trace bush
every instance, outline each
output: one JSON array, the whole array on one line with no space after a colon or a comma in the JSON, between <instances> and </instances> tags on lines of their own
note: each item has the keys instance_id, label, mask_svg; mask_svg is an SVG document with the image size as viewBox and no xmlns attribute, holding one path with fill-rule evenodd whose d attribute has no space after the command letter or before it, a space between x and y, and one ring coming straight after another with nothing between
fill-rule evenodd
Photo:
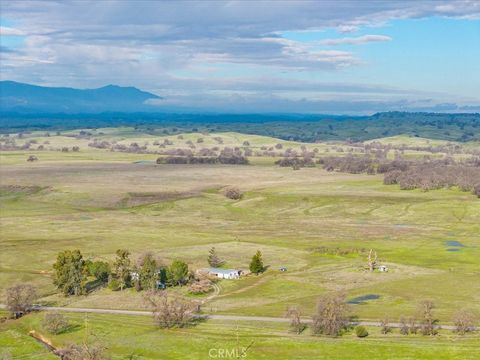
<instances>
[{"instance_id":1,"label":"bush","mask_svg":"<svg viewBox=\"0 0 480 360\"><path fill-rule=\"evenodd\" d=\"M57 313L46 313L44 317L42 322L42 326L45 330L51 334L57 335L65 331L70 327L69 323L67 319L63 314Z\"/></svg>"},{"instance_id":2,"label":"bush","mask_svg":"<svg viewBox=\"0 0 480 360\"><path fill-rule=\"evenodd\" d=\"M188 292L195 295L204 294L211 292L213 290L213 286L211 281L207 279L203 279L201 280L192 282L188 289Z\"/></svg>"},{"instance_id":3,"label":"bush","mask_svg":"<svg viewBox=\"0 0 480 360\"><path fill-rule=\"evenodd\" d=\"M238 187L229 187L225 192L225 196L230 199L235 200L239 200L242 196L243 195Z\"/></svg>"},{"instance_id":4,"label":"bush","mask_svg":"<svg viewBox=\"0 0 480 360\"><path fill-rule=\"evenodd\" d=\"M355 328L355 332L356 336L360 338L367 337L369 335L367 329L363 326L356 326Z\"/></svg>"},{"instance_id":5,"label":"bush","mask_svg":"<svg viewBox=\"0 0 480 360\"><path fill-rule=\"evenodd\" d=\"M79 345L77 344L71 344L64 348L59 351L62 360L103 360L110 359L106 351L106 347L99 343L89 344L83 343Z\"/></svg>"},{"instance_id":6,"label":"bush","mask_svg":"<svg viewBox=\"0 0 480 360\"><path fill-rule=\"evenodd\" d=\"M113 291L118 291L120 289L120 285L119 281L115 278L111 277L108 284L108 288Z\"/></svg>"},{"instance_id":7,"label":"bush","mask_svg":"<svg viewBox=\"0 0 480 360\"><path fill-rule=\"evenodd\" d=\"M473 189L473 194L477 195L478 198L480 198L480 183L478 184L476 184Z\"/></svg>"},{"instance_id":8,"label":"bush","mask_svg":"<svg viewBox=\"0 0 480 360\"><path fill-rule=\"evenodd\" d=\"M110 265L106 262L100 261L96 261L94 262L90 262L87 264L87 268L89 273L89 275L94 277L98 280L104 283L106 283L110 274Z\"/></svg>"}]
</instances>

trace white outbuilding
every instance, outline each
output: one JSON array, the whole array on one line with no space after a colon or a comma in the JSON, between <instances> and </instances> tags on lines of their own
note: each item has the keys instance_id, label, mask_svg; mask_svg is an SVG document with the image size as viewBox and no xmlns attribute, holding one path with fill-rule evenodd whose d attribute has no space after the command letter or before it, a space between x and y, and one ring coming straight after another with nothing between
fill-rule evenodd
<instances>
[{"instance_id":1,"label":"white outbuilding","mask_svg":"<svg viewBox=\"0 0 480 360\"><path fill-rule=\"evenodd\" d=\"M237 269L229 269L213 268L209 268L208 271L209 274L217 277L221 279L236 279L240 278L242 271Z\"/></svg>"}]
</instances>

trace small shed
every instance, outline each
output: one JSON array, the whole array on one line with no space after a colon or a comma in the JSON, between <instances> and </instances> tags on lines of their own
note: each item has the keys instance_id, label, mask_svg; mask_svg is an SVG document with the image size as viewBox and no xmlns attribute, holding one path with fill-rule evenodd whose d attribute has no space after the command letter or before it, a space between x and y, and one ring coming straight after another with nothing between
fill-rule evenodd
<instances>
[{"instance_id":1,"label":"small shed","mask_svg":"<svg viewBox=\"0 0 480 360\"><path fill-rule=\"evenodd\" d=\"M381 272L388 272L388 267L385 265L380 265L379 267L378 265L378 270Z\"/></svg>"},{"instance_id":2,"label":"small shed","mask_svg":"<svg viewBox=\"0 0 480 360\"><path fill-rule=\"evenodd\" d=\"M238 279L243 271L236 269L228 269L212 268L208 268L208 273L222 279Z\"/></svg>"}]
</instances>

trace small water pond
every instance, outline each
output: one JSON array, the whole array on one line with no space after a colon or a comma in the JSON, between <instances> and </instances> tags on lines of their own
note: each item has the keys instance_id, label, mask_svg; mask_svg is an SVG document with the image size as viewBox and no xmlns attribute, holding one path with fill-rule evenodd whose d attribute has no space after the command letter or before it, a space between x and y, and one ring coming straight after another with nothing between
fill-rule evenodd
<instances>
[{"instance_id":1,"label":"small water pond","mask_svg":"<svg viewBox=\"0 0 480 360\"><path fill-rule=\"evenodd\" d=\"M370 300L375 300L380 298L380 296L376 294L369 294L357 297L356 297L347 301L348 304L352 304L357 305L362 304Z\"/></svg>"},{"instance_id":2,"label":"small water pond","mask_svg":"<svg viewBox=\"0 0 480 360\"><path fill-rule=\"evenodd\" d=\"M457 247L465 247L461 242L454 240L449 240L447 241L446 242L446 246Z\"/></svg>"},{"instance_id":3,"label":"small water pond","mask_svg":"<svg viewBox=\"0 0 480 360\"><path fill-rule=\"evenodd\" d=\"M132 163L134 164L154 164L157 162L153 160L139 160L141 161L136 161Z\"/></svg>"},{"instance_id":4,"label":"small water pond","mask_svg":"<svg viewBox=\"0 0 480 360\"><path fill-rule=\"evenodd\" d=\"M466 247L461 242L454 240L449 240L445 242L445 246L446 246L450 247L446 249L446 251L453 252L457 252L461 250L461 248Z\"/></svg>"}]
</instances>

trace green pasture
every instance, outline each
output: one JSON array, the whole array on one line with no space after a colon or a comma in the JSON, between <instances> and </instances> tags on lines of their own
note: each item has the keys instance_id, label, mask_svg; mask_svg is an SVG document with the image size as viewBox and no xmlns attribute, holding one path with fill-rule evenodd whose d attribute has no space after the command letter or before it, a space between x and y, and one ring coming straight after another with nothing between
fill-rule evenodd
<instances>
[{"instance_id":1,"label":"green pasture","mask_svg":"<svg viewBox=\"0 0 480 360\"><path fill-rule=\"evenodd\" d=\"M248 166L208 165L155 165L156 154L132 154L89 148L86 140L52 134L47 138L43 132L26 135L24 140L50 141L51 150L0 152L0 299L8 287L19 282L28 282L38 286L43 304L106 308L139 309L143 307L141 294L131 289L121 292L99 289L86 296L65 298L57 293L52 283L52 266L58 252L67 249L80 249L86 258L113 261L115 250L129 248L134 259L145 251L155 252L166 265L175 259L183 259L194 270L206 267L208 250L214 245L227 267L246 269L253 254L260 249L268 269L264 274L219 282L220 294L204 305L204 312L245 315L283 316L288 305L299 305L306 316L313 314L318 296L329 291L345 291L349 299L370 294L379 295L378 299L351 306L351 313L362 319L379 320L386 316L396 322L401 315L414 316L418 301L429 299L435 302L435 316L443 323L451 323L452 316L458 309L467 308L480 313L480 200L471 194L454 189L431 191L402 191L396 186L385 186L381 175L329 173L318 167L295 170L273 166L274 158L252 157ZM471 358L479 339L454 337L446 334L434 339L393 335L383 336L373 329L374 336L361 340L349 335L340 339L314 338L308 335L295 336L288 333L283 325L239 323L240 338L255 340L255 359L286 358L356 358L384 359L398 354L397 359L428 359ZM154 328L148 319L97 315L90 318L91 328L105 338L115 359L135 354L140 358L203 359L208 348L225 340L229 347L236 338L236 325L212 320L191 329L161 331ZM25 334L38 327L40 314L35 314L18 321L0 324L0 348L8 347L13 355L45 354L43 348ZM272 146L281 142L286 147L299 147L303 144L259 136L234 133L215 134L183 134L183 140L171 135L174 146L202 137L207 148L215 145L214 137L221 136L225 146L240 146L248 140L251 147ZM162 137L138 133L130 128L96 129L94 138L151 144ZM391 269L386 273L365 273L367 251L372 248L377 251L380 262ZM82 334L82 318L72 315L72 319L79 324L79 330L54 338L62 345ZM238 186L245 194L240 201L229 200L222 193L227 186ZM335 154L336 144L307 144L307 148ZM331 255L320 249L352 249L351 254ZM80 152L60 152L52 148L80 146ZM25 159L34 152L39 158L39 162L27 163ZM287 272L280 272L279 267L287 267Z\"/></svg>"},{"instance_id":2,"label":"green pasture","mask_svg":"<svg viewBox=\"0 0 480 360\"><path fill-rule=\"evenodd\" d=\"M161 330L156 328L149 317L67 314L72 328L59 335L50 335L44 331L41 325L42 314L31 314L17 321L0 325L0 343L2 351L11 355L13 359L55 359L44 348L28 335L29 330L34 330L49 339L55 347L60 348L70 343L80 343L85 341L90 344L101 343L106 347L112 359L211 359L218 355L220 349L236 350L241 351L246 347L246 359L387 359L475 359L479 349L479 340L477 335L457 336L445 331L433 338L417 335L401 336L396 329L390 334L382 335L377 328L368 328L370 335L366 338L358 339L351 331L340 338L314 337L307 328L300 336L289 333L287 324L215 321L211 320L186 329Z\"/></svg>"}]
</instances>

